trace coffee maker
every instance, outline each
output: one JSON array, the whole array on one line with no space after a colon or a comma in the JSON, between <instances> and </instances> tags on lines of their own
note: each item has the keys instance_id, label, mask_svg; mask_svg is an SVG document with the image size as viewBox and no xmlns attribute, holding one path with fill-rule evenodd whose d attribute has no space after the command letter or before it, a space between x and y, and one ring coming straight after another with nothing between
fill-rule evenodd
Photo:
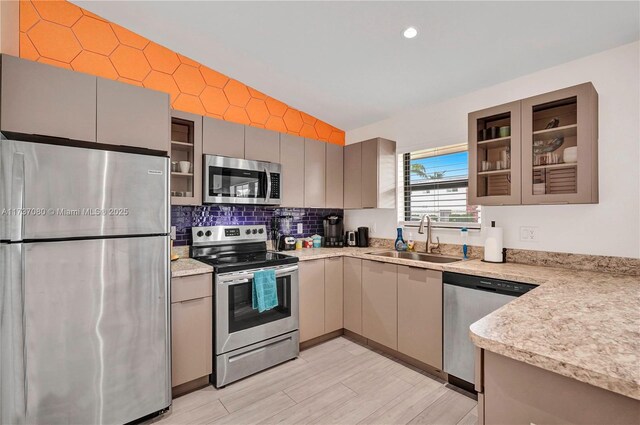
<instances>
[{"instance_id":1,"label":"coffee maker","mask_svg":"<svg viewBox=\"0 0 640 425\"><path fill-rule=\"evenodd\" d=\"M342 247L344 243L343 221L342 217L334 214L326 216L323 220L324 236L324 247Z\"/></svg>"}]
</instances>

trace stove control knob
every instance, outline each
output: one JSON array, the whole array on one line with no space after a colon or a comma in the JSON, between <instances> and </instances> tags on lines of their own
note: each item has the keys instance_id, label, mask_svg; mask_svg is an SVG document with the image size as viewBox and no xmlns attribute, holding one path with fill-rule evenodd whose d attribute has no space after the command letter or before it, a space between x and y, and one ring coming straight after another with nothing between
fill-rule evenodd
<instances>
[{"instance_id":1,"label":"stove control knob","mask_svg":"<svg viewBox=\"0 0 640 425\"><path fill-rule=\"evenodd\" d=\"M212 234L213 233L209 230L207 230L205 234L207 237L210 237Z\"/></svg>"},{"instance_id":2,"label":"stove control knob","mask_svg":"<svg viewBox=\"0 0 640 425\"><path fill-rule=\"evenodd\" d=\"M260 228L258 231L259 234L263 234L264 233L264 229Z\"/></svg>"},{"instance_id":3,"label":"stove control knob","mask_svg":"<svg viewBox=\"0 0 640 425\"><path fill-rule=\"evenodd\" d=\"M247 229L245 233L248 235L251 234L251 230L249 229Z\"/></svg>"},{"instance_id":4,"label":"stove control knob","mask_svg":"<svg viewBox=\"0 0 640 425\"><path fill-rule=\"evenodd\" d=\"M204 235L203 231L198 231L197 234L198 237L202 237Z\"/></svg>"},{"instance_id":5,"label":"stove control knob","mask_svg":"<svg viewBox=\"0 0 640 425\"><path fill-rule=\"evenodd\" d=\"M254 228L252 231L253 234L256 234L257 232L256 228L255 230Z\"/></svg>"}]
</instances>

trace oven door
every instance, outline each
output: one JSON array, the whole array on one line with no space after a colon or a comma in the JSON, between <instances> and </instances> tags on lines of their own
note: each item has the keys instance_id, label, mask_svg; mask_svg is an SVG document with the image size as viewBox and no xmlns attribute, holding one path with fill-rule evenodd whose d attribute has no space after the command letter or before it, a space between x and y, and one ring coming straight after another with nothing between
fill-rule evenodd
<instances>
[{"instance_id":1,"label":"oven door","mask_svg":"<svg viewBox=\"0 0 640 425\"><path fill-rule=\"evenodd\" d=\"M204 186L203 190L205 203L280 205L280 164L232 158L222 156L206 155L204 159Z\"/></svg>"},{"instance_id":2,"label":"oven door","mask_svg":"<svg viewBox=\"0 0 640 425\"><path fill-rule=\"evenodd\" d=\"M298 292L298 265L275 267L279 305L272 309L261 313L252 308L253 270L242 272L236 272L216 275L215 289L216 293L215 332L215 354L219 355L258 342L297 330L299 305Z\"/></svg>"}]
</instances>

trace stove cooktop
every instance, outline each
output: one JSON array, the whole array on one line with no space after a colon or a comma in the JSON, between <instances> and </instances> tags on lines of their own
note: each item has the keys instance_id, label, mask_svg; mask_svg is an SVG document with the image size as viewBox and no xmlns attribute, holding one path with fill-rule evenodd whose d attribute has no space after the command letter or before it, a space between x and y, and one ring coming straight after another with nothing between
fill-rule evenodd
<instances>
[{"instance_id":1,"label":"stove cooktop","mask_svg":"<svg viewBox=\"0 0 640 425\"><path fill-rule=\"evenodd\" d=\"M223 254L198 257L194 258L198 260L213 266L215 273L222 273L259 268L272 267L289 264L294 264L298 262L298 258L274 252L266 251L268 252L259 252L237 253L225 255Z\"/></svg>"}]
</instances>

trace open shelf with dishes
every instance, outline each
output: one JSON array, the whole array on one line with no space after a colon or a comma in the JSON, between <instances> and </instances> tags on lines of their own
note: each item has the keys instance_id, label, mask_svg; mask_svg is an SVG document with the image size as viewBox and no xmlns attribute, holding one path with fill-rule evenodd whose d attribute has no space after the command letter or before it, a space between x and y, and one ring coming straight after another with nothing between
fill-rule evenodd
<instances>
[{"instance_id":1,"label":"open shelf with dishes","mask_svg":"<svg viewBox=\"0 0 640 425\"><path fill-rule=\"evenodd\" d=\"M172 205L197 205L201 203L201 176L202 138L202 118L196 115L186 113L179 111L172 111L171 126L171 174L170 179L171 201Z\"/></svg>"},{"instance_id":2,"label":"open shelf with dishes","mask_svg":"<svg viewBox=\"0 0 640 425\"><path fill-rule=\"evenodd\" d=\"M490 205L497 205L516 204L520 203L520 177L513 178L513 169L519 170L520 154L520 115L519 104L516 102L472 113L469 117L469 139L470 161L469 175L474 177L470 179L469 204Z\"/></svg>"}]
</instances>

